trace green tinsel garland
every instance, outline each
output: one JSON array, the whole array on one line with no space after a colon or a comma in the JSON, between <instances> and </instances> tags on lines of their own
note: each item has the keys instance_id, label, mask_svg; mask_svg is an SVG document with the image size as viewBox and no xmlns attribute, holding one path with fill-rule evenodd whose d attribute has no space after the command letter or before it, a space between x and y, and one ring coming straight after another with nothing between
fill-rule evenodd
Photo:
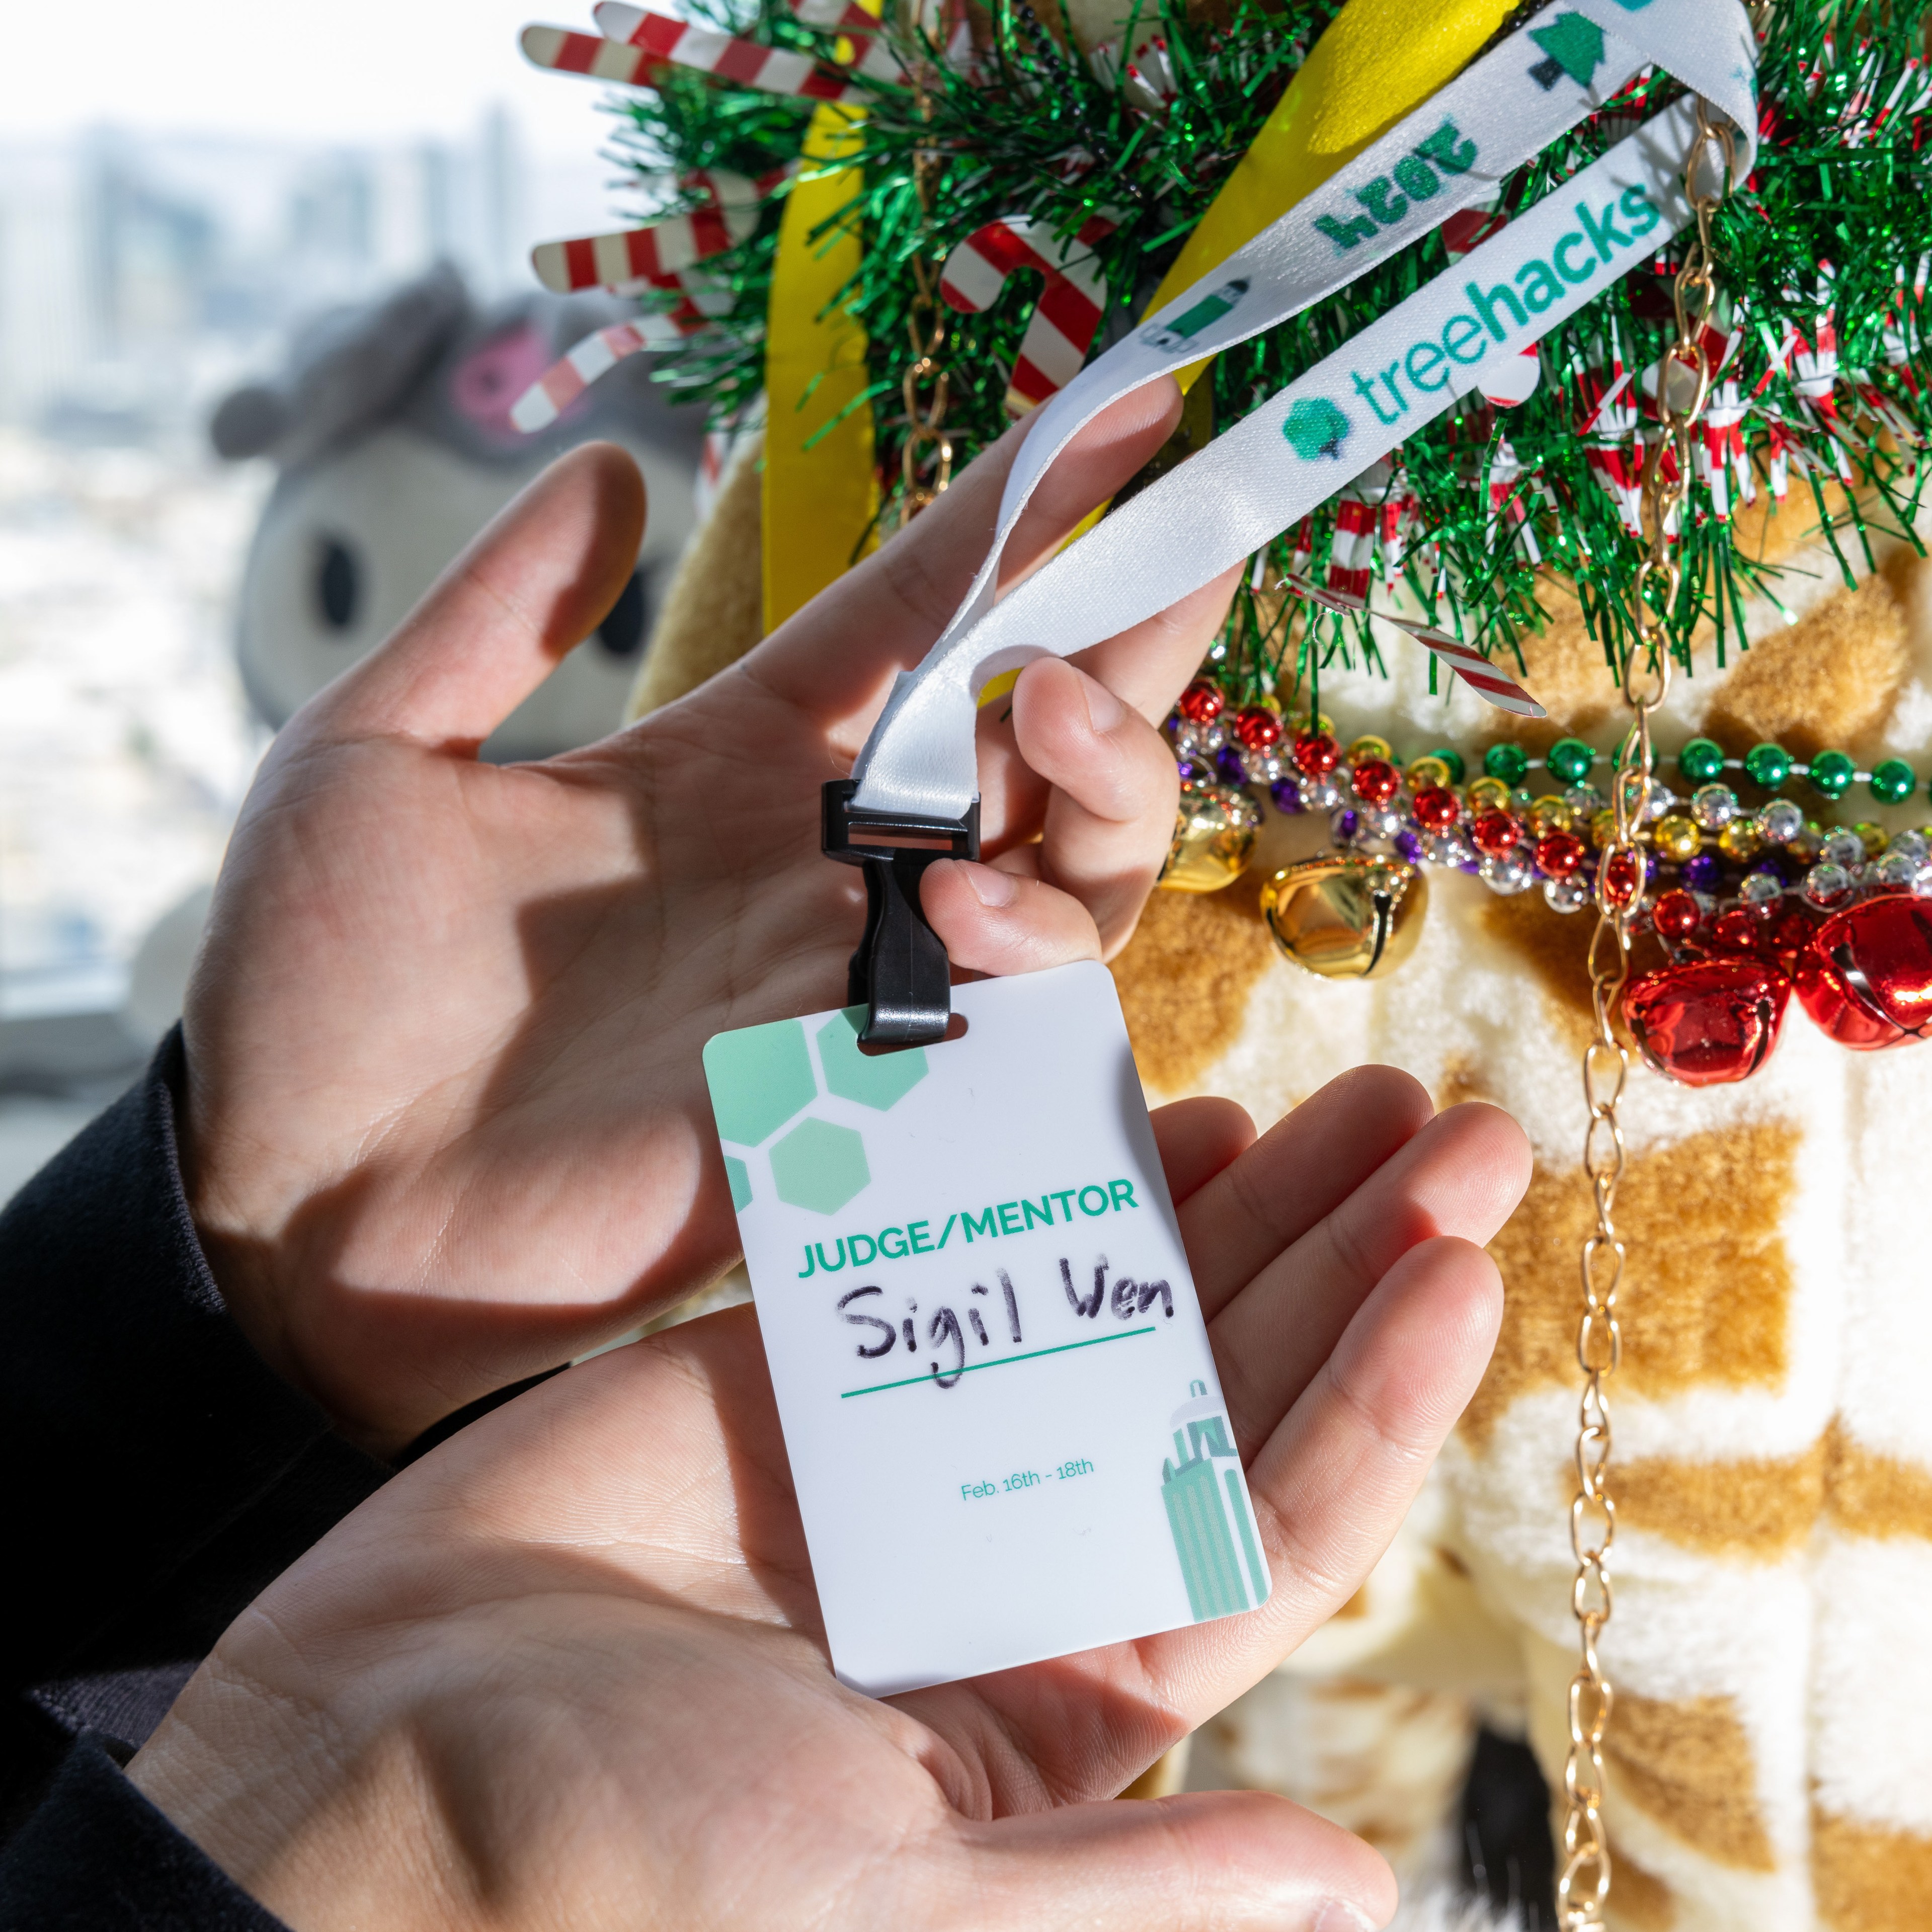
<instances>
[{"instance_id":1,"label":"green tinsel garland","mask_svg":"<svg viewBox=\"0 0 1932 1932\"><path fill-rule=\"evenodd\" d=\"M905 424L898 398L918 254L936 263L986 222L1023 212L1070 236L1102 208L1120 221L1098 250L1109 297L1095 352L1130 326L1340 1L1295 0L1269 9L1241 0L1215 21L1192 20L1175 0L1152 0L1178 87L1165 112L1144 112L1121 80L1098 76L1057 10L1049 23L1025 0L988 0L991 40L972 79L928 62L925 119L910 88L868 83L861 194L838 219L862 234L863 263L843 298L866 329L888 528ZM1831 262L1846 424L1858 418L1850 378L1882 390L1895 416L1923 436L1932 422L1916 374L1925 367L1916 284L1932 245L1932 120L1897 113L1875 130L1869 124L1924 47L1924 4L1882 11L1779 0L1758 13L1764 131L1756 173L1725 203L1715 229L1722 290L1743 307L1749 333L1731 370L1750 394L1790 322L1810 336L1820 303L1819 263ZM1665 258L1658 273L1631 274L1543 339L1543 382L1524 405L1498 412L1474 395L1406 441L1399 458L1420 513L1402 574L1432 620L1492 651L1541 626L1538 566L1492 509L1486 482L1497 439L1507 436L1547 569L1570 583L1608 658L1626 641L1625 588L1642 552L1588 470L1576 385L1614 327L1628 370L1647 368L1674 338ZM718 166L757 176L796 158L811 110L803 104L677 74L622 109L624 158L646 177ZM1211 391L1216 427L1227 427L1447 266L1441 238L1426 236L1322 304L1216 359ZM706 268L732 298L729 316L658 363L658 379L729 419L762 388L763 328L782 202L775 197L751 237ZM1223 681L1244 698L1376 650L1366 623L1242 590L1216 653ZM950 316L950 426L962 464L1004 431L1006 381L1038 291L1033 277L1016 276L984 314ZM1816 476L1792 465L1792 488L1807 488L1848 580L1870 516L1910 538L1925 472L1867 420L1848 452L1858 490L1831 501ZM1700 620L1742 644L1742 597L1775 588L1695 488L1684 510L1683 584L1670 628L1680 657ZM1586 122L1517 172L1504 190L1508 208L1533 202L1681 90L1660 75L1628 90L1624 127ZM800 26L782 0L698 0L704 18L759 41L827 52L827 38ZM1787 367L1760 398L1796 428L1803 422ZM914 188L916 151L939 155L929 213ZM1332 509L1314 519L1312 570L1319 579L1333 536ZM1262 580L1278 581L1296 538L1290 532L1270 548ZM1754 412L1744 429L1762 478L1767 419ZM1911 344L1910 368L1886 366L1886 329ZM1868 103L1851 146L1841 120L1856 88Z\"/></svg>"}]
</instances>

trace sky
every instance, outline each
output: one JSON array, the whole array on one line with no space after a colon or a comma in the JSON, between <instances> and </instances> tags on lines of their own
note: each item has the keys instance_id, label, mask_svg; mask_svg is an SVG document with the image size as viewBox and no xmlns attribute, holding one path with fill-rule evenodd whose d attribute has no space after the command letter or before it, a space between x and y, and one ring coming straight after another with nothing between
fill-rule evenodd
<instances>
[{"instance_id":1,"label":"sky","mask_svg":"<svg viewBox=\"0 0 1932 1932\"><path fill-rule=\"evenodd\" d=\"M487 106L500 101L512 110L526 149L548 159L592 154L603 143L602 86L530 68L517 45L520 28L533 19L588 28L590 0L90 0L83 9L63 0L8 0L7 57L0 64L0 140L57 137L104 124L164 132L254 135L358 145L427 134L467 134Z\"/></svg>"}]
</instances>

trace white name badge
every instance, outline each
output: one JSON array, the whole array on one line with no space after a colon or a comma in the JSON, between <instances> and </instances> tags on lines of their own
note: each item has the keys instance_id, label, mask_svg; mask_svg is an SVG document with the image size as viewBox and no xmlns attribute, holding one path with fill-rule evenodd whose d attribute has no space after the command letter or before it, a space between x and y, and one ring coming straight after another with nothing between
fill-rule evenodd
<instances>
[{"instance_id":1,"label":"white name badge","mask_svg":"<svg viewBox=\"0 0 1932 1932\"><path fill-rule=\"evenodd\" d=\"M869 1054L857 1046L862 1007L716 1035L704 1058L836 1671L844 1682L880 1696L1238 1613L1265 1601L1270 1586L1246 1488L1111 976L1097 964L955 988L965 1034L934 1047Z\"/></svg>"}]
</instances>

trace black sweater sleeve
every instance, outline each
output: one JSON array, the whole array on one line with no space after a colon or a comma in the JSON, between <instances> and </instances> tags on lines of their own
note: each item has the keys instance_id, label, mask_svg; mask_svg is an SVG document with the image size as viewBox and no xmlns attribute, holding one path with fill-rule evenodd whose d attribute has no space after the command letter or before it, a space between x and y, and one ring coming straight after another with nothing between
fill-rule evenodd
<instances>
[{"instance_id":1,"label":"black sweater sleeve","mask_svg":"<svg viewBox=\"0 0 1932 1932\"><path fill-rule=\"evenodd\" d=\"M237 1887L126 1779L96 1738L86 1735L68 1754L49 1798L0 1857L0 1932L287 1932L284 1923Z\"/></svg>"},{"instance_id":2,"label":"black sweater sleeve","mask_svg":"<svg viewBox=\"0 0 1932 1932\"><path fill-rule=\"evenodd\" d=\"M4 1277L8 1346L0 1358L0 1412L15 1491L9 1543L36 1580L14 1600L15 1634L6 1646L10 1690L20 1690L128 1646L112 1633L152 1616L163 1592L179 1592L186 1567L221 1544L224 1576L200 1576L188 1594L234 1598L224 1623L274 1574L385 1479L389 1470L332 1433L328 1418L261 1362L230 1316L202 1253L183 1195L174 1129L182 1054L178 1031L164 1042L146 1079L106 1111L23 1188L0 1218L0 1279ZM170 1605L170 1622L206 1606Z\"/></svg>"},{"instance_id":3,"label":"black sweater sleeve","mask_svg":"<svg viewBox=\"0 0 1932 1932\"><path fill-rule=\"evenodd\" d=\"M10 1478L9 1552L16 1567L0 1706L0 1830L15 1828L41 1795L74 1734L90 1727L138 1746L226 1624L272 1579L386 1479L390 1470L334 1435L325 1414L266 1367L229 1315L200 1250L182 1191L174 1130L182 1060L178 1034L164 1042L144 1080L106 1111L20 1191L0 1218L0 1280L8 1342L0 1354L0 1421Z\"/></svg>"}]
</instances>

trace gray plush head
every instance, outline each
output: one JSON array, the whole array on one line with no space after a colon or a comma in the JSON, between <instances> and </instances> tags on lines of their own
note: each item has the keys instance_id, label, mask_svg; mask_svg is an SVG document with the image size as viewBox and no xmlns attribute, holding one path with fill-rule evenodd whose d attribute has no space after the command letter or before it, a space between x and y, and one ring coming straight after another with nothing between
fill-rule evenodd
<instances>
[{"instance_id":1,"label":"gray plush head","mask_svg":"<svg viewBox=\"0 0 1932 1932\"><path fill-rule=\"evenodd\" d=\"M251 544L241 594L237 656L250 700L274 728L388 634L455 555L544 466L566 449L593 439L617 442L638 460L649 490L650 520L635 575L609 617L491 738L486 754L508 758L542 756L592 741L618 725L662 592L694 521L693 492L704 430L698 412L667 406L642 356L630 358L590 388L547 432L525 437L508 418L514 400L566 349L626 312L607 298L531 294L478 310L454 269L442 266L373 304L325 314L298 334L279 379L239 388L223 400L210 423L211 441L224 458L270 457L281 470Z\"/></svg>"}]
</instances>

